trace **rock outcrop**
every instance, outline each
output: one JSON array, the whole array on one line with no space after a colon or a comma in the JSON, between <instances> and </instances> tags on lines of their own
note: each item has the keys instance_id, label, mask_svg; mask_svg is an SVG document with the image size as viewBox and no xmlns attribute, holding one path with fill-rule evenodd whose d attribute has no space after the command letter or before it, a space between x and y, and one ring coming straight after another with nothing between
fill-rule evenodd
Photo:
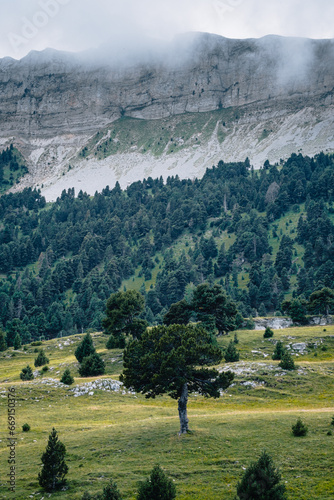
<instances>
[{"instance_id":1,"label":"rock outcrop","mask_svg":"<svg viewBox=\"0 0 334 500\"><path fill-rule=\"evenodd\" d=\"M300 128L307 127L311 120L302 117L304 110L308 110L307 116L319 113L312 127L326 120L327 129L331 127L328 116L333 117L334 69L334 40L311 40L269 36L259 39L233 40L213 35L199 33L180 37L171 44L159 48L154 53L128 56L124 59L115 56L112 50L95 51L79 54L68 54L49 49L42 52L32 52L19 61L8 58L0 60L0 145L14 139L29 160L31 173L30 184L42 182L76 155L92 135L122 117L153 120L194 113L233 108L243 111L235 114L236 127L226 131L226 135L239 133L236 128L266 124L271 121L281 122L290 116L301 116ZM333 136L322 134L321 146L332 148ZM242 154L248 151L257 153L253 138L242 150ZM275 146L277 151L273 154L277 156L283 152ZM142 175L140 165L137 170L140 179ZM207 165L203 156L203 172ZM230 146L237 156L238 150Z\"/></svg>"}]
</instances>

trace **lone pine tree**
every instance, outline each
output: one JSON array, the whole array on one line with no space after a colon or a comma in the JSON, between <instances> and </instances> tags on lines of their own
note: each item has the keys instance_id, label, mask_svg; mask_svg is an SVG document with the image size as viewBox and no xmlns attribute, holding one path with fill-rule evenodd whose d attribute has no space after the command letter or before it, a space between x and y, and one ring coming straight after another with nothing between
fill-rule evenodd
<instances>
[{"instance_id":1,"label":"lone pine tree","mask_svg":"<svg viewBox=\"0 0 334 500\"><path fill-rule=\"evenodd\" d=\"M131 341L124 351L124 370L121 378L126 387L132 387L138 392L145 394L147 398L154 398L158 395L167 394L178 401L178 407L180 423L180 434L188 432L187 404L189 392L197 392L208 397L220 397L220 389L227 389L234 377L233 373L229 371L219 374L216 369L209 369L203 367L217 364L222 360L222 354L221 349L213 343L211 335L201 327L190 325L172 325L170 326L159 326L145 331L140 339Z\"/></svg>"},{"instance_id":2,"label":"lone pine tree","mask_svg":"<svg viewBox=\"0 0 334 500\"><path fill-rule=\"evenodd\" d=\"M50 432L48 443L46 449L41 458L43 464L42 469L38 475L38 479L40 486L44 488L46 491L51 492L61 488L66 483L65 476L68 471L68 467L65 462L66 449L64 444L58 439L57 432L53 427L51 434Z\"/></svg>"}]
</instances>

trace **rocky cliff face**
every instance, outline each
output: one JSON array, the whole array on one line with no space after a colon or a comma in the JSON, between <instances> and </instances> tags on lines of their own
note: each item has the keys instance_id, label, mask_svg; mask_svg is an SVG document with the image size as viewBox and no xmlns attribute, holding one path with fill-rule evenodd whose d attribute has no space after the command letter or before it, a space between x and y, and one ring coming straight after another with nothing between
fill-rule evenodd
<instances>
[{"instance_id":1,"label":"rocky cliff face","mask_svg":"<svg viewBox=\"0 0 334 500\"><path fill-rule=\"evenodd\" d=\"M260 128L269 121L294 116L306 109L317 111L317 121L312 126L319 123L319 112L332 110L334 86L334 40L321 40L293 39L271 36L260 39L234 40L207 34L197 34L181 37L172 44L158 49L154 54L117 60L113 51L95 52L77 55L48 50L40 53L33 52L18 62L10 58L0 59L0 145L13 138L30 160L30 169L35 182L48 178L48 172L68 162L95 132L105 128L120 117L127 117L154 120L180 115L233 108L243 110L234 116L238 123L238 128L261 123ZM241 153L251 152L255 145L250 143ZM321 145L331 147L331 141L324 140ZM231 128L226 134L237 132ZM310 122L302 122L301 128Z\"/></svg>"}]
</instances>

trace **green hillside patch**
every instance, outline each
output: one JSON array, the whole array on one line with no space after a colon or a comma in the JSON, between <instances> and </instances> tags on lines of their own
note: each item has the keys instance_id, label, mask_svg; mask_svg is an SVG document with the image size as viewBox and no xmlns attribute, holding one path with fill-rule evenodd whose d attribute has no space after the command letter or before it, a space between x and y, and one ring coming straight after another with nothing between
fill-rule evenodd
<instances>
[{"instance_id":1,"label":"green hillside patch","mask_svg":"<svg viewBox=\"0 0 334 500\"><path fill-rule=\"evenodd\" d=\"M334 410L332 393L334 370L334 326L327 326L326 331L321 327L292 328L274 331L273 339L263 339L263 331L237 331L240 359L238 363L220 364L218 370L231 369L235 372L234 384L217 399L207 399L195 394L189 397L188 416L192 433L179 438L177 434L179 426L176 401L164 396L148 400L143 396L121 388L117 390L106 389L114 379L116 386L122 367L121 350L107 351L104 346L107 336L97 332L92 335L95 346L106 362L106 376L85 379L78 377L74 352L83 335L77 335L43 342L42 346L50 360L51 372L30 382L20 382L19 370L28 364L33 365L35 346L28 346L27 351L16 352L14 358L12 348L2 354L0 366L0 397L1 415L6 414L8 387L15 387L17 396L16 419L17 455L16 500L25 500L31 495L43 494L37 480L41 462L40 458L52 427L56 428L60 439L67 447L68 491L52 494L52 498L80 499L86 490L95 493L102 490L110 478L116 481L124 499L135 500L138 482L148 475L153 466L159 463L177 487L177 498L184 500L199 500L234 499L238 482L247 466L259 456L264 449L272 455L286 485L289 499L328 500L332 498L334 483L332 465L334 461L333 436L327 435ZM277 362L271 359L274 343L279 338L285 345L305 343L306 353L293 356L298 369L289 373L280 369ZM6 476L8 451L3 430L0 446L0 469L2 478ZM307 436L295 439L290 429L300 416L309 429ZM67 365L75 376L75 384L69 387L57 385L63 370ZM226 346L235 333L218 338L219 346ZM2 479L1 498L12 498ZM22 432L23 423L28 423L32 429L26 433Z\"/></svg>"},{"instance_id":2,"label":"green hillside patch","mask_svg":"<svg viewBox=\"0 0 334 500\"><path fill-rule=\"evenodd\" d=\"M144 120L127 117L122 117L94 135L78 155L83 158L93 155L99 159L103 159L113 154L137 151L144 154L149 152L158 157L165 153L169 154L177 152L189 147L195 147L208 141L212 136L218 124L217 134L219 142L223 141L232 125L236 121L235 111L232 107L211 112L199 113L189 113L156 120Z\"/></svg>"}]
</instances>

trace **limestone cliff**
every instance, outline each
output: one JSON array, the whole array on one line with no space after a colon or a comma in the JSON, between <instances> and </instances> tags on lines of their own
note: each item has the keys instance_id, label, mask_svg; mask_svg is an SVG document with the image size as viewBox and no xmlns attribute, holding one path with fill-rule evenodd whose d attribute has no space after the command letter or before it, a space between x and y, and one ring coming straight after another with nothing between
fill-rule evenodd
<instances>
[{"instance_id":1,"label":"limestone cliff","mask_svg":"<svg viewBox=\"0 0 334 500\"><path fill-rule=\"evenodd\" d=\"M333 115L334 69L334 40L310 40L268 36L261 39L233 40L206 34L194 34L183 36L149 54L134 55L124 58L116 56L112 49L76 54L62 53L49 49L40 53L34 51L20 61L7 58L0 60L0 145L13 138L29 160L31 175L29 183L35 184L46 181L67 163L80 164L77 154L97 132L103 130L108 134L108 127L119 118L129 117L146 120L160 120L183 115L185 121L188 113L208 112L231 109L236 110L227 127L222 123L221 158L228 149L228 141L251 128L260 126L254 143L254 137L240 149L231 146L236 156L249 152L256 156L270 132L272 139L280 133L276 125L287 126L287 117L293 117L293 123L302 130L308 127L308 135L319 123L326 122L326 131L331 128ZM333 136L322 130L318 147L332 149ZM276 153L266 151L277 161L283 150L276 147ZM134 167L140 179L144 173L138 161ZM307 140L293 145L302 149ZM207 165L203 154L200 162L203 168ZM92 151L94 162L97 155Z\"/></svg>"}]
</instances>

